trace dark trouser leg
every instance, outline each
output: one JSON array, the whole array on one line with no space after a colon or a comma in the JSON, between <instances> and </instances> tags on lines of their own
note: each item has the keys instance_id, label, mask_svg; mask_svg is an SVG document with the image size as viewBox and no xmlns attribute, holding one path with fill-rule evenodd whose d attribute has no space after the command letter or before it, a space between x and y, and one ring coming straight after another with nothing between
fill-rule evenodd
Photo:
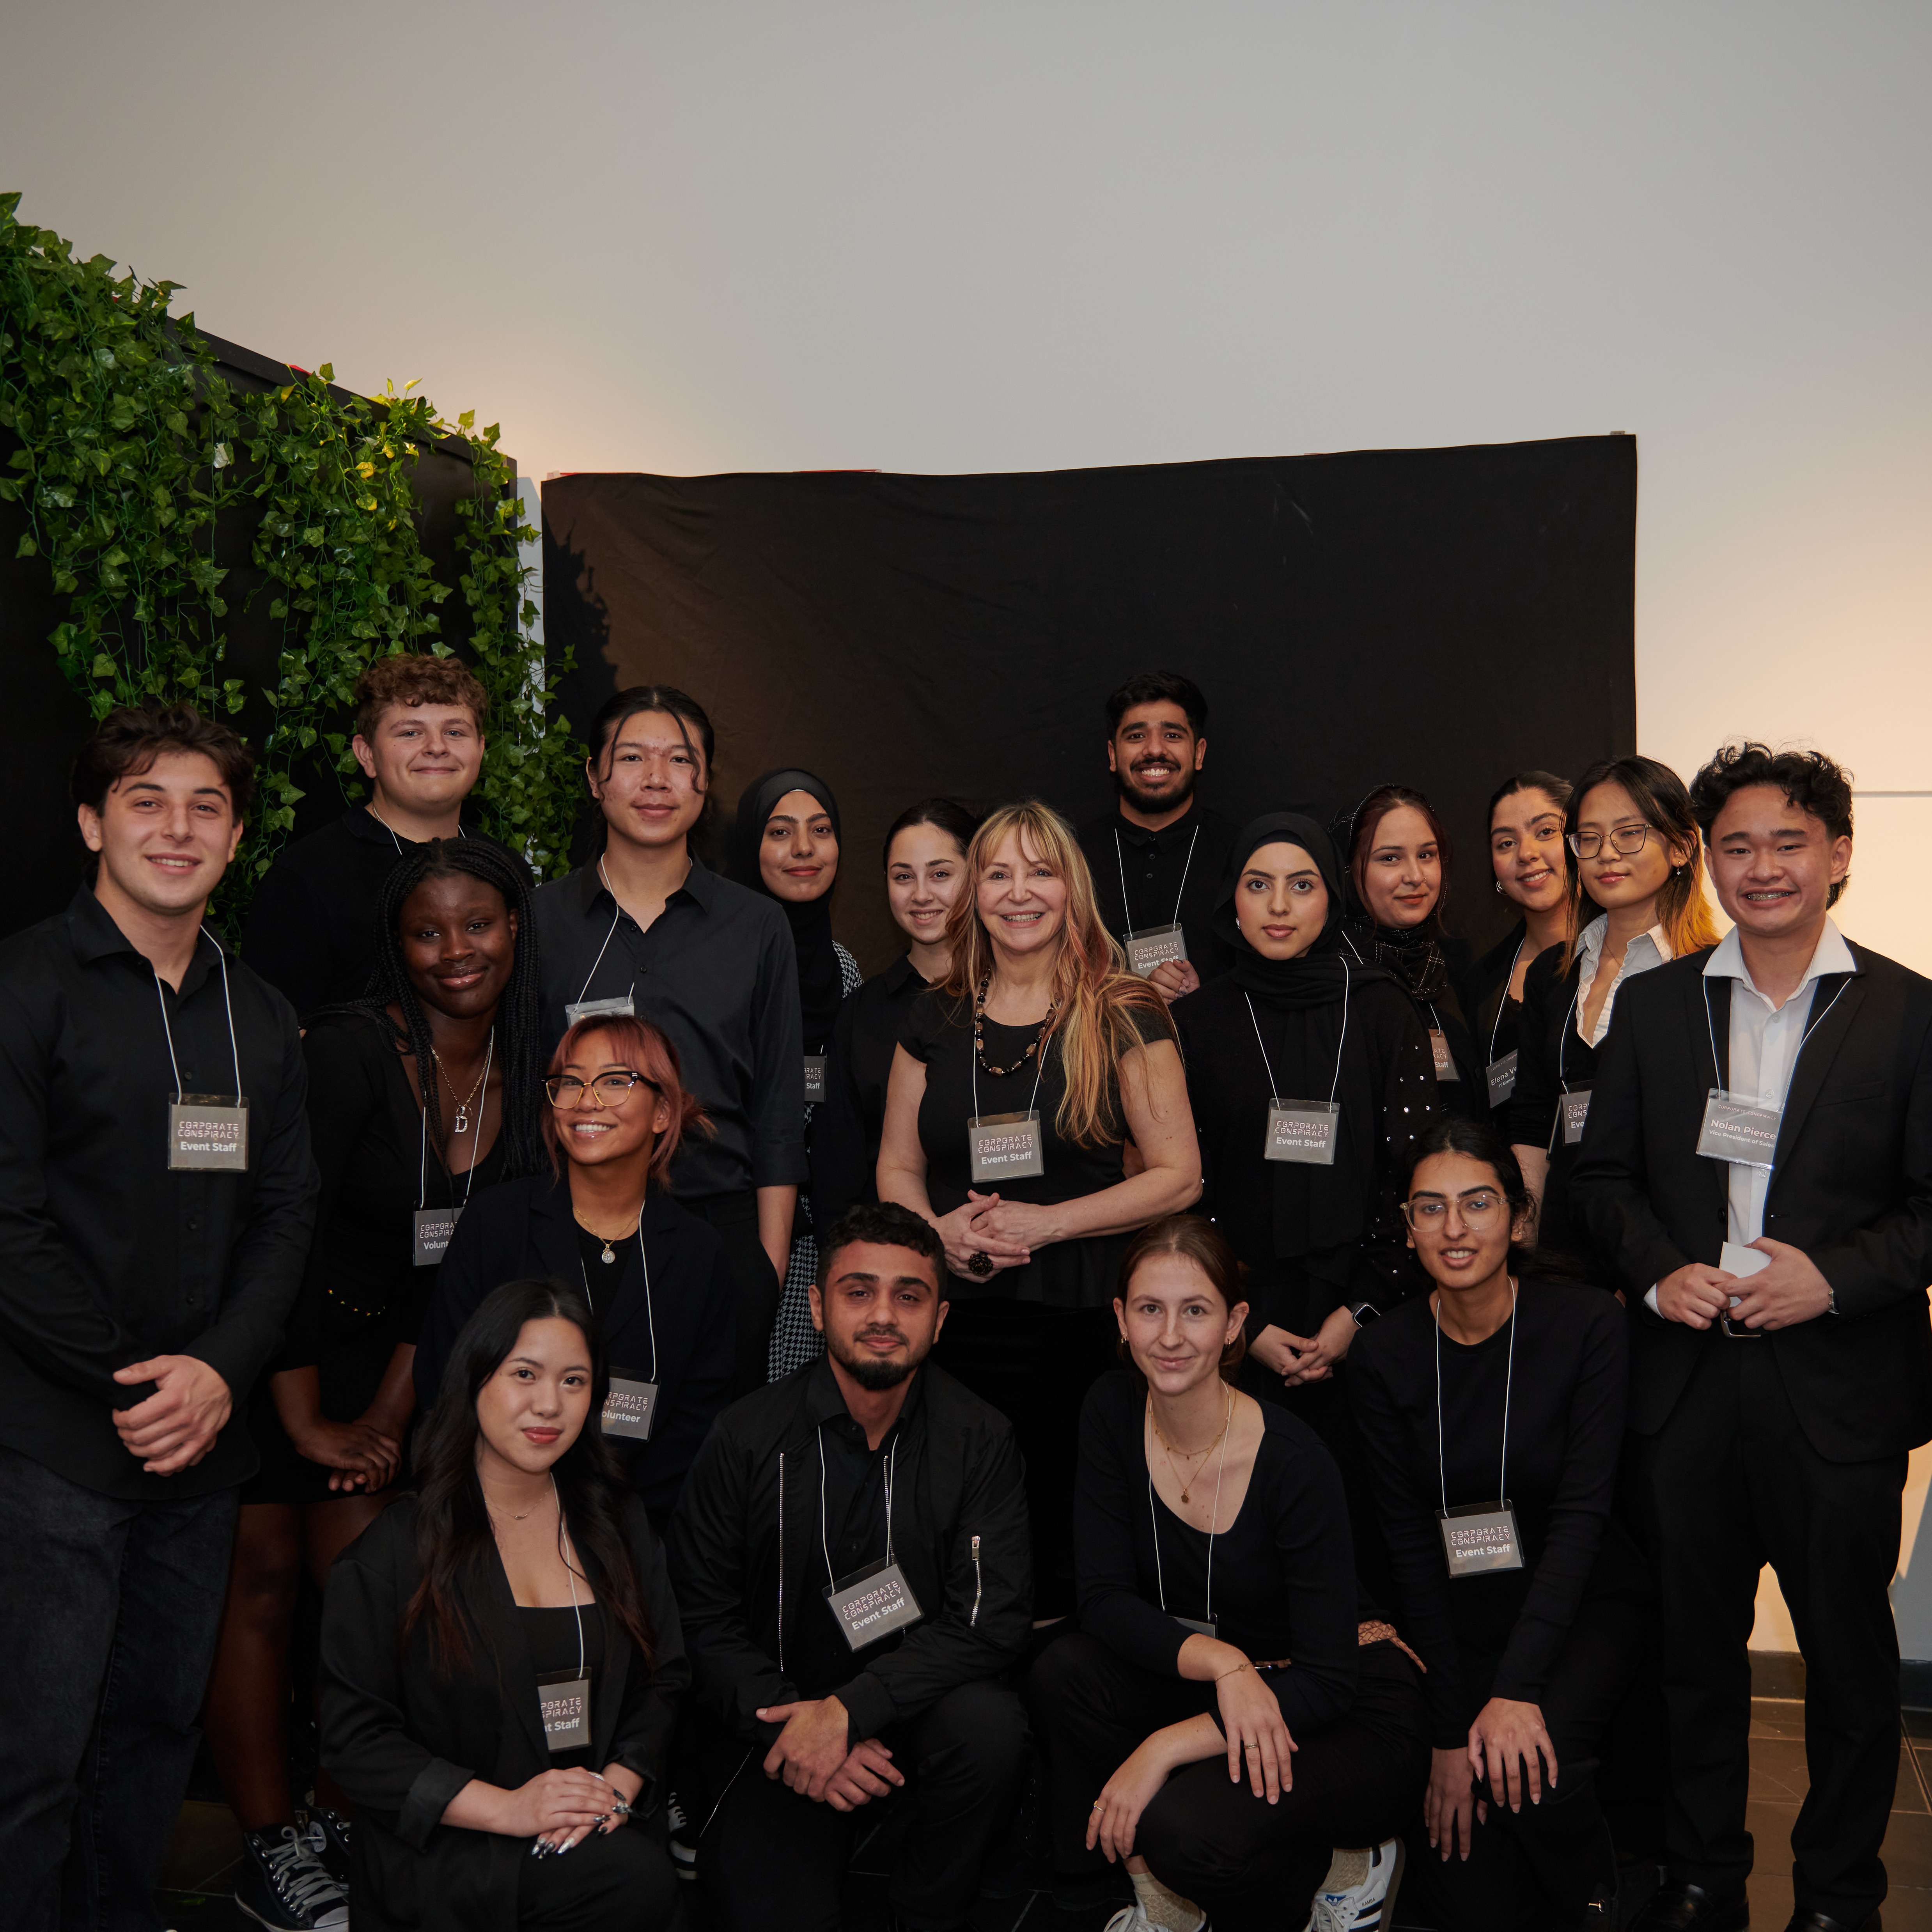
<instances>
[{"instance_id":1,"label":"dark trouser leg","mask_svg":"<svg viewBox=\"0 0 1932 1932\"><path fill-rule=\"evenodd\" d=\"M977 1682L958 1687L910 1724L893 1726L885 1740L908 1779L902 1800L914 1808L913 1826L893 1871L890 1893L895 1908L916 1928L947 1926L962 1922L979 1892L981 1864L988 1844L1012 1810L1028 1738L1026 1715L1016 1694L995 1683Z\"/></svg>"},{"instance_id":2,"label":"dark trouser leg","mask_svg":"<svg viewBox=\"0 0 1932 1932\"><path fill-rule=\"evenodd\" d=\"M870 1808L842 1814L790 1790L780 1780L768 1779L760 1768L764 1749L753 1747L748 1762L732 1776L746 1747L715 1732L694 1740L695 1756L704 1764L706 1805L715 1806L699 1839L700 1882L712 1932L766 1932L778 1926L790 1932L841 1932L840 1897L857 1826Z\"/></svg>"},{"instance_id":3,"label":"dark trouser leg","mask_svg":"<svg viewBox=\"0 0 1932 1932\"><path fill-rule=\"evenodd\" d=\"M683 1204L710 1222L723 1240L734 1297L735 1364L730 1394L733 1399L765 1385L770 1339L780 1298L781 1283L758 1238L756 1190L746 1190L730 1194L692 1198Z\"/></svg>"},{"instance_id":4,"label":"dark trouser leg","mask_svg":"<svg viewBox=\"0 0 1932 1932\"><path fill-rule=\"evenodd\" d=\"M676 1901L677 1882L668 1856L633 1822L605 1837L594 1832L562 1858L518 1859L517 1932L659 1932L670 1924Z\"/></svg>"},{"instance_id":5,"label":"dark trouser leg","mask_svg":"<svg viewBox=\"0 0 1932 1932\"><path fill-rule=\"evenodd\" d=\"M1796 1906L1856 1925L1881 1904L1888 1888L1880 1853L1898 1774L1900 1727L1896 1630L1888 1594L1898 1560L1906 1454L1850 1463L1828 1462L1812 1447L1788 1398L1771 1343L1750 1344L1742 1370L1742 1446L1752 1506L1790 1611L1806 1668L1805 1736L1810 1789L1792 1833Z\"/></svg>"}]
</instances>

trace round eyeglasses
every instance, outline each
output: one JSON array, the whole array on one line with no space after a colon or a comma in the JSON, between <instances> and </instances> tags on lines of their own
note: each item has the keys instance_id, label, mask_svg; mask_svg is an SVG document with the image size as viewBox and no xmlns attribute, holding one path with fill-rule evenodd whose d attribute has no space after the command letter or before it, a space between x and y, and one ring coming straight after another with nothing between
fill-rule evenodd
<instances>
[{"instance_id":1,"label":"round eyeglasses","mask_svg":"<svg viewBox=\"0 0 1932 1932\"><path fill-rule=\"evenodd\" d=\"M1456 1202L1462 1224L1473 1231L1480 1231L1492 1225L1508 1207L1503 1196L1496 1190L1483 1190L1459 1197ZM1410 1228L1418 1231L1439 1228L1444 1225L1449 1202L1438 1196L1424 1196L1402 1202L1401 1209Z\"/></svg>"},{"instance_id":2,"label":"round eyeglasses","mask_svg":"<svg viewBox=\"0 0 1932 1932\"><path fill-rule=\"evenodd\" d=\"M1647 824L1616 827L1608 836L1613 851L1620 856L1633 856L1642 850L1654 831ZM1577 858L1587 860L1597 857L1603 848L1604 834L1588 832L1568 835L1568 842Z\"/></svg>"},{"instance_id":3,"label":"round eyeglasses","mask_svg":"<svg viewBox=\"0 0 1932 1932\"><path fill-rule=\"evenodd\" d=\"M580 1105L587 1085L592 1094L595 1105L617 1106L632 1088L640 1084L658 1091L656 1083L628 1070L613 1070L598 1074L587 1083L578 1076L566 1074L549 1076L543 1082L544 1090L553 1108L564 1108Z\"/></svg>"}]
</instances>

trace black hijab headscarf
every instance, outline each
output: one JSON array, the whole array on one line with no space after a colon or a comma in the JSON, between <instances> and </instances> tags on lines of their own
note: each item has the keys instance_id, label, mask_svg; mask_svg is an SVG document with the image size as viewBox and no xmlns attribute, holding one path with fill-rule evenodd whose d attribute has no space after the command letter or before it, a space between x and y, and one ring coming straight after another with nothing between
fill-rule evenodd
<instances>
[{"instance_id":1,"label":"black hijab headscarf","mask_svg":"<svg viewBox=\"0 0 1932 1932\"><path fill-rule=\"evenodd\" d=\"M1256 818L1244 828L1234 843L1210 918L1213 930L1232 953L1232 979L1257 1000L1280 1010L1305 1010L1343 1000L1351 978L1343 964L1340 933L1346 908L1337 850L1328 833L1312 819L1294 812L1276 812ZM1240 932L1234 900L1240 878L1253 853L1267 844L1290 843L1310 853L1329 895L1328 919L1319 936L1306 951L1288 961L1270 960L1256 951Z\"/></svg>"},{"instance_id":2,"label":"black hijab headscarf","mask_svg":"<svg viewBox=\"0 0 1932 1932\"><path fill-rule=\"evenodd\" d=\"M742 794L731 836L730 876L779 905L790 926L796 956L804 1040L808 1050L820 1050L829 1040L842 994L842 974L832 928L830 888L808 902L780 898L764 882L758 859L765 827L778 802L793 790L808 792L824 807L842 848L840 815L835 797L824 782L801 769L783 768L758 778Z\"/></svg>"}]
</instances>

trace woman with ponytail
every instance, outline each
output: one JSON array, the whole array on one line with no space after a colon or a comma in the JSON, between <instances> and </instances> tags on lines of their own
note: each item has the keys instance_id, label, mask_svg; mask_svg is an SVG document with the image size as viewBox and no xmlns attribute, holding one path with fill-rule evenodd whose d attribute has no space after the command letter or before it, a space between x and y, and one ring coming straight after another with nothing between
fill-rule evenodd
<instances>
[{"instance_id":1,"label":"woman with ponytail","mask_svg":"<svg viewBox=\"0 0 1932 1932\"><path fill-rule=\"evenodd\" d=\"M590 1308L578 1294L538 1281L496 1288L456 1336L444 1384L417 1447L417 1494L397 1501L339 1559L330 1576L322 1618L322 1762L356 1804L350 1908L357 1932L655 1932L670 1922L676 1885L667 1856L644 1826L659 1805L676 1701L690 1677L662 1552L640 1504L628 1494L602 1426L610 1373Z\"/></svg>"}]
</instances>

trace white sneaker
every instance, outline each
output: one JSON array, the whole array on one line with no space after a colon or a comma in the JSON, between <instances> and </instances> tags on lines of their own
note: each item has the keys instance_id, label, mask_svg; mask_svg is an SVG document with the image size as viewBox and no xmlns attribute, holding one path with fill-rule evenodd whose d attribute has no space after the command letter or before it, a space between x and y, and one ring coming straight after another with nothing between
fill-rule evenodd
<instances>
[{"instance_id":1,"label":"white sneaker","mask_svg":"<svg viewBox=\"0 0 1932 1932\"><path fill-rule=\"evenodd\" d=\"M1137 1899L1132 1904L1118 1911L1108 1921L1105 1932L1161 1932L1148 1917L1142 1905ZM1204 1912L1196 1922L1191 1932L1202 1932L1208 1922Z\"/></svg>"},{"instance_id":2,"label":"white sneaker","mask_svg":"<svg viewBox=\"0 0 1932 1932\"><path fill-rule=\"evenodd\" d=\"M1312 1900L1310 1917L1303 1932L1390 1932L1397 1893L1406 1860L1402 1840L1394 1838L1371 1848L1337 1851L1327 1878Z\"/></svg>"}]
</instances>

